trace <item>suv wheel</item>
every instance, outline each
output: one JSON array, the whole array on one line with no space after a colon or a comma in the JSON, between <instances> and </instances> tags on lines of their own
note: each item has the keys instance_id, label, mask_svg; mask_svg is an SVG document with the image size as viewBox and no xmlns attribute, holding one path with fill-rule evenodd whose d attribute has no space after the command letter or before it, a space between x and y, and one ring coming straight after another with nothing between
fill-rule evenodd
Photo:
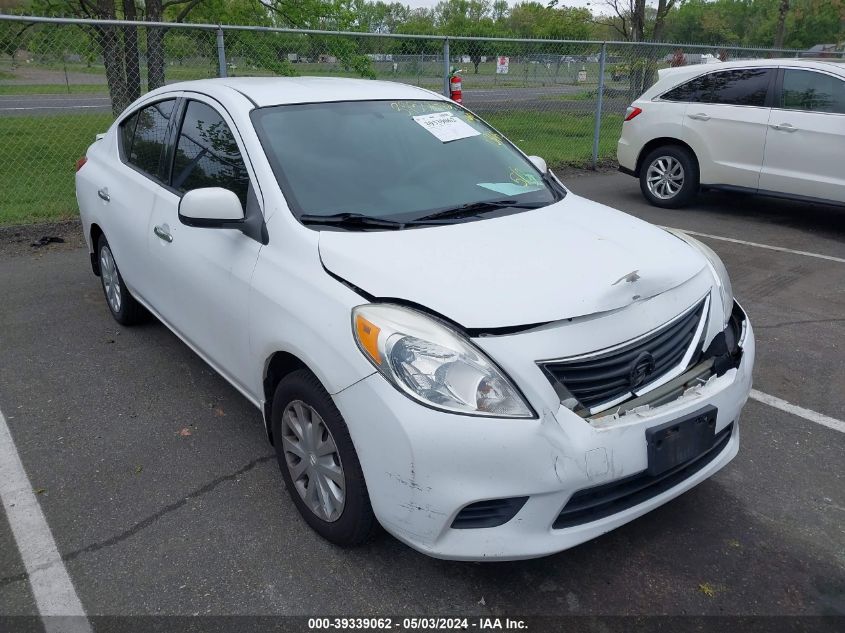
<instances>
[{"instance_id":1,"label":"suv wheel","mask_svg":"<svg viewBox=\"0 0 845 633\"><path fill-rule=\"evenodd\" d=\"M699 175L697 163L692 153L684 147L676 145L658 147L646 156L640 170L640 184L643 195L653 205L665 208L677 208L688 204L697 193L699 186Z\"/></svg>"},{"instance_id":2,"label":"suv wheel","mask_svg":"<svg viewBox=\"0 0 845 633\"><path fill-rule=\"evenodd\" d=\"M305 369L292 372L280 382L275 392L271 412L272 432L278 463L291 498L305 521L326 540L339 545L357 545L368 539L376 524L361 467L346 424L331 397L312 373Z\"/></svg>"}]
</instances>

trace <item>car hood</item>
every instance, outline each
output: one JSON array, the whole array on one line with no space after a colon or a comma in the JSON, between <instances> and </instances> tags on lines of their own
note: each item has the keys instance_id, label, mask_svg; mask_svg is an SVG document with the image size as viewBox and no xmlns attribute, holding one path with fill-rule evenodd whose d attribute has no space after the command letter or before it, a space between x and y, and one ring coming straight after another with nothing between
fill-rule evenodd
<instances>
[{"instance_id":1,"label":"car hood","mask_svg":"<svg viewBox=\"0 0 845 633\"><path fill-rule=\"evenodd\" d=\"M659 228L621 212L569 193L563 200L548 207L485 220L396 231L361 232L321 231L318 248L325 269L373 296L385 300L396 299L421 305L471 329L494 329L537 324L612 310L661 294L688 281L707 265L703 256L681 240Z\"/></svg>"}]
</instances>

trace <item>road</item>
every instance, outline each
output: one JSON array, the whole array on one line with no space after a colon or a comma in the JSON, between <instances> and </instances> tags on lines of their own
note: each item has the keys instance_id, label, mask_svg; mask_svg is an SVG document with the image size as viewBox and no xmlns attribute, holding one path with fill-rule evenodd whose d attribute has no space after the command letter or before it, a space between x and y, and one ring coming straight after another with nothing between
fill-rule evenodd
<instances>
[{"instance_id":1,"label":"road","mask_svg":"<svg viewBox=\"0 0 845 633\"><path fill-rule=\"evenodd\" d=\"M465 107L484 113L508 110L577 112L592 113L595 109L594 99L582 100L569 100L560 97L585 92L584 86L563 86L474 89L470 88L463 91ZM87 112L100 112L107 113L111 111L111 101L104 87L104 94L48 94L0 95L0 116L38 116ZM622 113L627 105L627 99L616 97L607 101L606 112L610 107Z\"/></svg>"},{"instance_id":2,"label":"road","mask_svg":"<svg viewBox=\"0 0 845 633\"><path fill-rule=\"evenodd\" d=\"M88 614L511 615L840 615L840 620L813 621L836 630L845 614L845 433L752 399L741 419L742 445L738 457L716 476L671 503L615 531L569 551L538 560L492 564L443 562L420 555L383 533L360 549L342 550L319 539L298 516L285 491L258 412L158 322L124 330L111 319L83 249L43 250L36 255L4 254L0 246L0 405L25 470L83 608ZM725 259L738 297L754 322L759 345L754 388L841 422L845 417L845 217L840 209L710 193L686 211L662 211L644 204L635 180L612 172L567 177L572 190L654 222L738 241L701 237ZM0 517L0 614L35 614L37 605L8 523ZM790 621L771 621L768 631ZM561 270L562 279L578 271Z\"/></svg>"}]
</instances>

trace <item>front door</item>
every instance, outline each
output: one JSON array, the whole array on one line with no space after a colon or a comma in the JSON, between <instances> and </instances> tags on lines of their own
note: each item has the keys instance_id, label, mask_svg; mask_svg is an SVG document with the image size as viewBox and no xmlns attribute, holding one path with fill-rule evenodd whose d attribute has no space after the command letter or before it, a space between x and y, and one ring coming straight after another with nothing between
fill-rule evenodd
<instances>
[{"instance_id":1,"label":"front door","mask_svg":"<svg viewBox=\"0 0 845 633\"><path fill-rule=\"evenodd\" d=\"M841 202L845 202L845 115L845 81L833 74L801 69L784 68L776 103L770 114L768 138L759 189Z\"/></svg>"},{"instance_id":2,"label":"front door","mask_svg":"<svg viewBox=\"0 0 845 633\"><path fill-rule=\"evenodd\" d=\"M248 391L243 378L251 373L248 319L248 299L251 278L262 244L238 230L192 227L179 223L178 208L182 193L204 187L223 187L236 193L245 209L260 212L259 203L243 158L244 152L233 131L234 125L215 102L192 99L186 102L180 128L174 139L174 153L169 190L162 190L154 206L148 233L150 262L154 268L155 296L151 301L165 321L219 370L243 390ZM261 394L248 394L257 398Z\"/></svg>"}]
</instances>

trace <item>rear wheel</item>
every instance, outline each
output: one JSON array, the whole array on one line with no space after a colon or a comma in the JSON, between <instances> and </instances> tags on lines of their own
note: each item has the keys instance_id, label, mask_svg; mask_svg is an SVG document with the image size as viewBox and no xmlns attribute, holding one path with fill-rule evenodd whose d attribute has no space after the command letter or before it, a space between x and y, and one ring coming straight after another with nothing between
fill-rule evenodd
<instances>
[{"instance_id":1,"label":"rear wheel","mask_svg":"<svg viewBox=\"0 0 845 633\"><path fill-rule=\"evenodd\" d=\"M640 171L640 184L643 195L653 205L665 208L677 208L688 204L697 194L699 187L699 172L697 163L693 155L687 148L676 145L666 145L658 148L649 153L643 161Z\"/></svg>"},{"instance_id":2,"label":"rear wheel","mask_svg":"<svg viewBox=\"0 0 845 633\"><path fill-rule=\"evenodd\" d=\"M97 250L101 282L108 307L114 319L123 325L132 325L142 322L147 317L148 313L131 295L125 285L116 263L110 245L103 234L98 239Z\"/></svg>"},{"instance_id":3,"label":"rear wheel","mask_svg":"<svg viewBox=\"0 0 845 633\"><path fill-rule=\"evenodd\" d=\"M346 424L331 397L312 373L304 369L291 373L280 382L275 392L271 415L272 432L278 463L290 495L299 512L310 526L325 539L338 545L349 546L362 543L371 535L376 525L361 467Z\"/></svg>"}]
</instances>

